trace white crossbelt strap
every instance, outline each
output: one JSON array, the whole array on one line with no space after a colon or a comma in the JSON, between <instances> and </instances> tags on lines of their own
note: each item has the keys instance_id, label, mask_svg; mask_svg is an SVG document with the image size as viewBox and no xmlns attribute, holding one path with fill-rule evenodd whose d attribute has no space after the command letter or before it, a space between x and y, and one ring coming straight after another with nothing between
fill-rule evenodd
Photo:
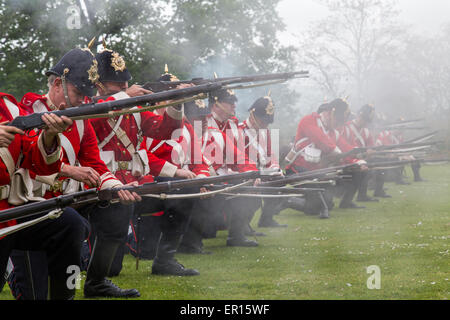
<instances>
[{"instance_id":1,"label":"white crossbelt strap","mask_svg":"<svg viewBox=\"0 0 450 320\"><path fill-rule=\"evenodd\" d=\"M179 164L182 168L187 162L186 156L185 154L182 147L177 141L171 140L166 140L165 143L166 143L170 146L178 153Z\"/></svg>"},{"instance_id":2,"label":"white crossbelt strap","mask_svg":"<svg viewBox=\"0 0 450 320\"><path fill-rule=\"evenodd\" d=\"M11 114L13 119L19 116L20 114L19 108L13 103L8 99L6 98L5 97L4 101L8 109Z\"/></svg>"},{"instance_id":3,"label":"white crossbelt strap","mask_svg":"<svg viewBox=\"0 0 450 320\"><path fill-rule=\"evenodd\" d=\"M186 155L180 144L177 141L173 140L161 140L154 148L149 151L152 153L156 152L165 142L167 144L177 151L180 159L179 158L181 167L182 166L186 163L188 163L189 159L188 160L189 155ZM191 139L190 134L186 126L184 126L182 132L182 136L186 141L186 145L189 151L190 149ZM147 138L147 148L149 149L153 143L154 139L151 138Z\"/></svg>"},{"instance_id":4,"label":"white crossbelt strap","mask_svg":"<svg viewBox=\"0 0 450 320\"><path fill-rule=\"evenodd\" d=\"M365 147L365 142L363 138L360 134L352 122L349 126L350 126L350 128L355 135L358 140L360 141L362 147Z\"/></svg>"},{"instance_id":5,"label":"white crossbelt strap","mask_svg":"<svg viewBox=\"0 0 450 320\"><path fill-rule=\"evenodd\" d=\"M267 156L266 150L258 143L257 138L257 134L253 135L250 130L246 129L244 129L244 133L249 137L249 143L244 147L246 148L251 145L256 149L259 155L259 161L262 166L266 166L269 162ZM259 133L264 134L264 130ZM266 142L267 144L267 140L266 138Z\"/></svg>"},{"instance_id":6,"label":"white crossbelt strap","mask_svg":"<svg viewBox=\"0 0 450 320\"><path fill-rule=\"evenodd\" d=\"M11 182L16 168L16 166L14 160L8 148L5 147L1 147L3 148L0 148L0 157L3 161L4 162L11 180ZM6 98L4 99L3 99L13 119L19 116L20 115L19 108L7 98ZM8 197L5 194L6 198Z\"/></svg>"},{"instance_id":7,"label":"white crossbelt strap","mask_svg":"<svg viewBox=\"0 0 450 320\"><path fill-rule=\"evenodd\" d=\"M117 134L117 132L121 130L120 127L121 123L123 119L123 115L121 116L120 116L118 120L113 124L115 122L111 118L107 121L111 128L112 126L112 130L109 134L99 145L99 149L102 150L105 145L109 143L112 138ZM139 133L141 130L141 117L140 113L133 114L137 125L138 131ZM140 145L140 142L139 145L137 149L139 149ZM138 107L135 107L131 109L134 109Z\"/></svg>"},{"instance_id":8,"label":"white crossbelt strap","mask_svg":"<svg viewBox=\"0 0 450 320\"><path fill-rule=\"evenodd\" d=\"M109 143L112 138L116 135L116 131L119 127L122 121L123 117L123 115L119 117L119 118L116 122L112 130L109 134L98 146L101 151L105 145ZM111 125L109 122L108 123Z\"/></svg>"},{"instance_id":9,"label":"white crossbelt strap","mask_svg":"<svg viewBox=\"0 0 450 320\"><path fill-rule=\"evenodd\" d=\"M122 128L118 127L115 132L116 135L118 139L122 142L125 147L129 152L131 155L135 153L135 148L133 144L129 138L126 133ZM112 129L113 129L115 125L111 120L113 119L109 119L108 122L108 123Z\"/></svg>"},{"instance_id":10,"label":"white crossbelt strap","mask_svg":"<svg viewBox=\"0 0 450 320\"><path fill-rule=\"evenodd\" d=\"M1 148L0 149L0 156L3 161L5 164L8 171L10 177L12 178L13 175L15 170L15 166L13 158L8 148L3 147Z\"/></svg>"},{"instance_id":11,"label":"white crossbelt strap","mask_svg":"<svg viewBox=\"0 0 450 320\"><path fill-rule=\"evenodd\" d=\"M69 161L70 166L74 166L76 161L76 155L73 147L71 142L70 141L66 136L61 133L59 135L61 143L62 146L65 151Z\"/></svg>"}]
</instances>

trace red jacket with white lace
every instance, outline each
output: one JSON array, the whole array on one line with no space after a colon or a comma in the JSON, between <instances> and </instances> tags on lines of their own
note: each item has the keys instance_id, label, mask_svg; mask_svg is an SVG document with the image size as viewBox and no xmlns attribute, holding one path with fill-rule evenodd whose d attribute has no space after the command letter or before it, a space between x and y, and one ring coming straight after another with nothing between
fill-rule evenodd
<instances>
[{"instance_id":1,"label":"red jacket with white lace","mask_svg":"<svg viewBox=\"0 0 450 320\"><path fill-rule=\"evenodd\" d=\"M63 152L63 163L71 165L74 159L83 167L90 167L97 171L101 177L101 183L99 189L104 189L122 185L119 179L110 172L100 157L96 134L89 120L77 120L61 135L62 141L61 141ZM24 109L30 113L51 111L54 107L48 97L33 93L26 93L22 99L20 105ZM61 195L61 191L47 191L44 197L49 198L55 197ZM59 180L65 180L65 177L60 177Z\"/></svg>"},{"instance_id":2,"label":"red jacket with white lace","mask_svg":"<svg viewBox=\"0 0 450 320\"><path fill-rule=\"evenodd\" d=\"M230 119L224 122L218 121L212 114L207 117L208 125L207 131L203 134L203 145L202 150L203 154L210 163L213 169L219 174L225 174L230 172L238 172L257 171L256 164L249 159L248 158L245 152L244 140L241 135L243 134L238 128L237 118Z\"/></svg>"},{"instance_id":3,"label":"red jacket with white lace","mask_svg":"<svg viewBox=\"0 0 450 320\"><path fill-rule=\"evenodd\" d=\"M174 177L176 170L182 168L190 170L198 176L203 177L209 176L209 167L201 151L201 145L202 141L198 138L192 126L187 119L184 119L184 125L182 129L178 129L174 131L171 140L159 140L148 138L147 141L148 152L150 161L150 173L155 176Z\"/></svg>"},{"instance_id":4,"label":"red jacket with white lace","mask_svg":"<svg viewBox=\"0 0 450 320\"><path fill-rule=\"evenodd\" d=\"M388 130L384 130L379 133L376 139L376 146L389 145L394 145L402 143L403 140L402 137L395 136L393 132Z\"/></svg>"},{"instance_id":5,"label":"red jacket with white lace","mask_svg":"<svg viewBox=\"0 0 450 320\"><path fill-rule=\"evenodd\" d=\"M280 169L278 157L274 152L272 145L272 140L271 131L268 129L256 129L252 127L251 123L248 119L239 124L238 128L242 132L242 136L244 139L245 152L248 158L251 161L257 164L260 169L265 169L269 168L274 169Z\"/></svg>"},{"instance_id":6,"label":"red jacket with white lace","mask_svg":"<svg viewBox=\"0 0 450 320\"><path fill-rule=\"evenodd\" d=\"M306 116L301 119L298 126L293 150L298 153L298 154L293 163L287 165L286 169L291 169L295 171L297 167L303 168L307 170L315 170L321 168L321 164L309 162L305 160L301 153L304 148L310 145L315 148L321 150L322 153L321 158L333 152L345 153L353 149L353 146L349 145L343 136L336 130L327 130L319 114L315 112ZM347 157L341 162L348 164L355 163L359 161L358 159Z\"/></svg>"},{"instance_id":7,"label":"red jacket with white lace","mask_svg":"<svg viewBox=\"0 0 450 320\"><path fill-rule=\"evenodd\" d=\"M182 112L172 108L168 108L166 112L161 116L149 111L128 115L124 115L119 126L127 135L134 148L138 147L138 135L142 140L138 150L147 150L146 141L147 138L161 139L171 139L173 131L182 126ZM114 134L109 141L103 146L102 151L114 151L115 161L132 161L132 156L128 149L120 139ZM102 143L105 139L112 132L112 128L107 119L103 118L90 120L93 127L99 143ZM114 173L122 182L126 184L137 180L139 184L153 182L153 176L159 175L152 171L148 175L135 177L131 174L131 170L119 170ZM107 101L112 101L118 99L128 98L129 96L123 91L108 98ZM150 167L159 160L156 157L149 155L149 163Z\"/></svg>"},{"instance_id":8,"label":"red jacket with white lace","mask_svg":"<svg viewBox=\"0 0 450 320\"><path fill-rule=\"evenodd\" d=\"M30 175L33 179L38 175L51 175L59 172L61 165L61 150L60 146L51 154L47 154L43 145L42 134L36 137L32 132L28 135L16 135L13 141L7 148L3 148L0 159L0 185L2 189L8 190L11 182L11 177L6 164L8 162L6 154L10 153L14 166L30 170ZM11 121L18 115L25 115L25 112L18 106L17 102L13 96L0 92L0 122ZM0 200L0 211L12 207L8 202L7 198ZM14 225L16 221L10 221L6 223L0 223L0 228L8 226ZM18 163L20 157L22 157L21 161ZM6 193L4 196L7 197Z\"/></svg>"},{"instance_id":9,"label":"red jacket with white lace","mask_svg":"<svg viewBox=\"0 0 450 320\"><path fill-rule=\"evenodd\" d=\"M349 145L356 147L370 147L375 145L374 139L369 129L365 127L361 128L356 125L355 121L349 121L346 125L345 124L339 132L344 136L347 141Z\"/></svg>"}]
</instances>

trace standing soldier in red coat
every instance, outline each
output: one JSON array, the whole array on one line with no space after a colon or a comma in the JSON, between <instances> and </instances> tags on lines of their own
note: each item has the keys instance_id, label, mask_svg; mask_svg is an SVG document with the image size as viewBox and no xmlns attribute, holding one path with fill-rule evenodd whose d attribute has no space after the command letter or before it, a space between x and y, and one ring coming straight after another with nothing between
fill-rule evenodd
<instances>
[{"instance_id":1,"label":"standing soldier in red coat","mask_svg":"<svg viewBox=\"0 0 450 320\"><path fill-rule=\"evenodd\" d=\"M48 114L43 116L42 120L48 125L39 135L30 134L26 135L22 130L6 125L0 125L0 178L1 182L0 193L0 211L22 204L28 200L34 200L32 190L20 189L28 183L18 183L18 177L25 182L31 177L52 175L56 175L60 169L61 163L61 146L57 134L64 131L73 122L65 117L60 118ZM80 266L81 243L86 235L87 227L87 221L74 211L64 211L60 218L47 220L0 238L0 273L3 277L9 256L13 250L41 250L47 253L48 261L45 266L50 278L50 299L66 300L74 298L75 289L69 289L66 284L69 276L67 272L70 266ZM10 121L20 115L24 115L23 111L19 108L14 97L0 92L0 119L2 123ZM13 220L5 223L0 223L0 229L16 225L17 221ZM4 283L0 283L0 292L2 288ZM24 219L20 222L27 221L31 219Z\"/></svg>"},{"instance_id":2,"label":"standing soldier in red coat","mask_svg":"<svg viewBox=\"0 0 450 320\"><path fill-rule=\"evenodd\" d=\"M166 159L162 160L152 154L148 153L147 147L159 139L165 139L170 140L174 131L182 126L182 110L180 106L166 108L160 115L150 112L136 113L129 116L122 116L115 119L98 119L92 121L103 157L121 181L128 183L133 182L141 184L155 181L154 177L162 175L162 170L166 173L165 177L175 177L169 174L174 165L170 163L165 164L159 169L158 164ZM135 205L134 214L165 212L156 218L162 224L162 235L157 234L159 241L156 256L153 262L152 273L185 276L198 274L197 270L185 268L174 258L181 233L184 228L184 215L192 201L144 199L141 203ZM125 61L118 53L105 49L96 56L99 63L100 80L97 85L100 96L112 95L109 100L125 98L132 96L152 93L136 85L128 88L128 82L131 76L125 65ZM181 175L182 179L188 177Z\"/></svg>"},{"instance_id":3,"label":"standing soldier in red coat","mask_svg":"<svg viewBox=\"0 0 450 320\"><path fill-rule=\"evenodd\" d=\"M358 111L356 118L350 121L341 129L341 133L345 138L347 140L348 144L356 148L369 148L366 152L369 157L372 153L370 147L375 147L375 140L369 128L373 121L375 116L375 110L372 105L366 104ZM384 182L384 174L382 170L378 170L372 175L371 171L366 174L363 174L362 180L358 192L357 201L362 202L377 202L378 200L370 197L367 195L367 191L370 178L374 177L377 184L381 184L381 189Z\"/></svg>"},{"instance_id":4,"label":"standing soldier in red coat","mask_svg":"<svg viewBox=\"0 0 450 320\"><path fill-rule=\"evenodd\" d=\"M162 168L166 168L160 171L164 176L177 177L188 179L201 178L210 176L209 167L206 160L201 151L202 143L201 139L196 134L193 126L185 116L183 124L183 128L176 130L170 140L162 140L147 139L147 144L151 155L160 160L150 163L150 172L157 172ZM176 252L192 254L202 254L206 253L203 249L202 234L203 222L207 219L204 208L207 202L202 199L192 199L192 209L190 213L187 213L186 231L183 235L180 245ZM207 108L202 100L198 100L183 104L185 115L189 114L191 109L202 107ZM165 110L161 109L157 111L160 115ZM164 75L160 80L165 81ZM173 167L172 171L166 169ZM203 188L201 192L207 191Z\"/></svg>"},{"instance_id":5,"label":"standing soldier in red coat","mask_svg":"<svg viewBox=\"0 0 450 320\"><path fill-rule=\"evenodd\" d=\"M239 172L257 171L255 164L249 160L245 153L243 146L238 146L244 140L240 137L241 133L238 128L237 118L235 116L235 111L237 98L232 90L223 89L211 93L209 99L209 107L212 113L206 117L207 128L203 135L203 142L202 153L211 165L210 169L214 175L222 175ZM214 197L214 205L211 206L211 214L215 214L216 210L226 215L228 226L228 233L227 246L238 246L251 247L258 246L258 242L245 238L253 231L249 227L250 222L253 215L260 205L260 199L236 198L226 202L224 197Z\"/></svg>"},{"instance_id":6,"label":"standing soldier in red coat","mask_svg":"<svg viewBox=\"0 0 450 320\"><path fill-rule=\"evenodd\" d=\"M127 237L129 214L132 207L128 205L141 199L137 194L122 190L118 192L122 203L112 205L105 209L96 204L77 209L79 213L89 217L89 221L97 236L88 268L84 289L85 297L137 297L141 294L135 289L122 290L105 277L109 274L110 266L120 244ZM57 181L53 183L45 182L40 186L43 197L48 198L56 197L62 194L70 194L86 187L103 189L120 187L124 185L118 178L113 175L101 159L95 132L89 120L76 120L60 137L63 150L63 165L58 175ZM28 92L22 99L21 105L30 112L43 112L53 110L59 110L81 105L86 97L92 97L98 78L98 63L91 51L87 49L74 49L70 51L52 68L46 72L48 78L49 90L47 94L43 96Z\"/></svg>"},{"instance_id":7,"label":"standing soldier in red coat","mask_svg":"<svg viewBox=\"0 0 450 320\"><path fill-rule=\"evenodd\" d=\"M275 111L273 102L270 96L258 98L249 109L249 117L239 124L239 129L242 133L244 139L244 143L245 152L250 161L254 162L259 170L275 170L274 174L283 176L283 171L280 169L279 162L278 148L279 140L273 141L271 130L268 129L268 126L273 123ZM287 227L287 225L281 225L273 219L273 216L279 212L284 201L277 199L269 199L264 199L264 203L261 207L262 209L260 218L258 224L259 227Z\"/></svg>"}]
</instances>

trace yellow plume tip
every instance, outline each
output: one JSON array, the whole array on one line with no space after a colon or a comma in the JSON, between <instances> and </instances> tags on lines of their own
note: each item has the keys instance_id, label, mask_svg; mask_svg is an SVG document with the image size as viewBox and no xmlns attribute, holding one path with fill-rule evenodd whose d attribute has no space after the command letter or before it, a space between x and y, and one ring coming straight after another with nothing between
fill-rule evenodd
<instances>
[{"instance_id":1,"label":"yellow plume tip","mask_svg":"<svg viewBox=\"0 0 450 320\"><path fill-rule=\"evenodd\" d=\"M95 42L96 37L91 38L93 39L88 43L88 49L90 49L91 50Z\"/></svg>"}]
</instances>

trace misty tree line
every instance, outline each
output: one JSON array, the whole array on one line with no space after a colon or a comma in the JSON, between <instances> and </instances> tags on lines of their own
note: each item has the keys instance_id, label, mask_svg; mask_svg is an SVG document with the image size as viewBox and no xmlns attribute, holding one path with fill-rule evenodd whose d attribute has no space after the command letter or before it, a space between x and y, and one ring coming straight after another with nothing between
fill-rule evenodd
<instances>
[{"instance_id":1,"label":"misty tree line","mask_svg":"<svg viewBox=\"0 0 450 320\"><path fill-rule=\"evenodd\" d=\"M298 64L309 66L313 74L312 79L326 98L347 97L355 111L364 104L371 103L388 117L391 122L401 118L425 118L429 127L443 129L442 136L447 138L447 147L448 143L450 120L450 24L443 26L440 34L428 37L411 32L412 26L402 25L398 20L399 12L395 1L371 0L319 0L329 8L329 17L314 24L299 39Z\"/></svg>"},{"instance_id":2,"label":"misty tree line","mask_svg":"<svg viewBox=\"0 0 450 320\"><path fill-rule=\"evenodd\" d=\"M323 101L346 96L355 111L363 104L371 103L394 120L399 117L426 117L436 125L448 130L450 107L450 38L450 25L437 36L424 37L413 33L408 27L399 23L395 2L378 0L318 0L328 7L330 16L313 24L309 29L301 34L295 47L282 46L276 35L286 27L275 9L281 0L95 0L0 0L0 90L13 94L19 98L27 91L44 92L46 88L44 72L67 51L75 47L83 47L96 35L99 47L105 38L108 47L122 53L133 76L132 83L143 83L157 78L164 70L164 65L168 64L170 72L182 79L202 76L211 78L214 72L221 76L305 70L310 70L311 79L297 80L285 85L239 92L238 113L243 116L254 100L271 89L277 110L275 127L282 127L281 138L285 143L293 136L299 119L304 115L316 109ZM70 6L82 7L82 1L88 10L80 10L80 27L72 30L67 27Z\"/></svg>"}]
</instances>

